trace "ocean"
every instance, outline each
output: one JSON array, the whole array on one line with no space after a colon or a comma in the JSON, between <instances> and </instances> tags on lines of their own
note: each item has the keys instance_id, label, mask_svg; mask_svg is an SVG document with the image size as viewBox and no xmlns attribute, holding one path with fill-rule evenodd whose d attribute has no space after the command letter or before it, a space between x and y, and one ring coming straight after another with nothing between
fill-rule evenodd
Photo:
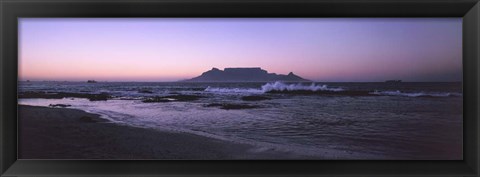
<instances>
[{"instance_id":1,"label":"ocean","mask_svg":"<svg viewBox=\"0 0 480 177\"><path fill-rule=\"evenodd\" d=\"M162 131L183 132L229 141L254 145L257 151L273 150L321 159L351 159L432 160L436 159L449 160L460 160L463 156L462 148L463 140L463 98L461 82L410 82L388 83L381 82L363 83L284 83L280 82L260 83L199 83L177 82L100 82L96 83L74 82L34 81L30 82L19 82L19 94L30 92L98 94L107 94L111 96L107 101L91 101L85 98L69 98L53 99L20 97L18 103L23 105L46 106L57 104L72 105L68 107L98 114L114 123L138 127L157 129ZM172 95L195 95L199 99L185 100L177 100ZM163 99L157 103L144 101L155 97ZM247 100L245 96L257 96L262 99ZM247 106L236 110L235 105ZM224 105L234 105L233 108Z\"/></svg>"}]
</instances>

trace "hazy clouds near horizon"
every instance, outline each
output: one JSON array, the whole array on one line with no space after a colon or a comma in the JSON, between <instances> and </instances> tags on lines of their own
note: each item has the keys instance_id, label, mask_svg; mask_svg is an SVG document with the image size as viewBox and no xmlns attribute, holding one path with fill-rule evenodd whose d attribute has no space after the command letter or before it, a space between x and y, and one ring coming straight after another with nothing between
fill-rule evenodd
<instances>
[{"instance_id":1,"label":"hazy clouds near horizon","mask_svg":"<svg viewBox=\"0 0 480 177\"><path fill-rule=\"evenodd\" d=\"M267 71L279 74L287 74L291 72L308 79L317 81L362 82L398 79L409 81L462 81L462 18L328 18L306 19L293 18L289 19L246 19L152 18L121 18L117 19L101 18L82 19L78 18L20 18L19 23L19 76L21 80L83 80L91 79L113 81L172 81L194 77L214 67L222 69L226 67L261 67Z\"/></svg>"}]
</instances>

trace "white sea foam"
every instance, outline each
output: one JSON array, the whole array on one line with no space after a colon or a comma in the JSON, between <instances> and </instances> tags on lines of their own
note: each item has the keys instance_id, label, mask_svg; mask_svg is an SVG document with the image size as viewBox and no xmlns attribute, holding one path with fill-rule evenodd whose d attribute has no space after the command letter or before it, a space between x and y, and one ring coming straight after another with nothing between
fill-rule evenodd
<instances>
[{"instance_id":1,"label":"white sea foam","mask_svg":"<svg viewBox=\"0 0 480 177\"><path fill-rule=\"evenodd\" d=\"M204 90L208 92L223 93L264 93L263 91L259 89L247 88L222 88L210 87L210 86L208 87Z\"/></svg>"},{"instance_id":2,"label":"white sea foam","mask_svg":"<svg viewBox=\"0 0 480 177\"><path fill-rule=\"evenodd\" d=\"M268 83L262 86L262 90L263 92L276 91L344 91L344 89L340 88L331 88L326 85L317 85L314 83L313 83L309 85L303 85L299 83L297 84L286 84L278 81L274 83Z\"/></svg>"},{"instance_id":3,"label":"white sea foam","mask_svg":"<svg viewBox=\"0 0 480 177\"><path fill-rule=\"evenodd\" d=\"M264 84L261 88L262 89L246 88L226 88L208 87L204 90L208 92L223 93L259 93L257 94L265 93L271 91L325 91L344 91L344 89L340 88L331 88L326 85L317 85L313 83L309 85L302 85L301 83L295 84L286 84L282 82L278 82Z\"/></svg>"},{"instance_id":4,"label":"white sea foam","mask_svg":"<svg viewBox=\"0 0 480 177\"><path fill-rule=\"evenodd\" d=\"M458 96L462 96L462 94L460 93L441 92L437 93L418 92L402 92L398 90L396 91L376 91L369 93L372 94L376 95L393 96L397 96L416 97L443 97Z\"/></svg>"}]
</instances>

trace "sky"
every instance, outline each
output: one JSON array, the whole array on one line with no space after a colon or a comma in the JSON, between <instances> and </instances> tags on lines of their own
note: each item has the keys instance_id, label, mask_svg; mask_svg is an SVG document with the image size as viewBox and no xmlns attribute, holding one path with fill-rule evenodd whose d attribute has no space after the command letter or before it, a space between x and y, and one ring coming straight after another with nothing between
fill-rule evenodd
<instances>
[{"instance_id":1,"label":"sky","mask_svg":"<svg viewBox=\"0 0 480 177\"><path fill-rule=\"evenodd\" d=\"M19 18L19 80L44 80L83 81L91 79L101 81L150 81L154 82L175 81L195 77L214 67L221 69L229 67L260 67L271 73L284 74L291 72L304 78L316 81L333 82L380 82L393 79L418 82L455 81L462 81L462 18L457 18Z\"/></svg>"}]
</instances>

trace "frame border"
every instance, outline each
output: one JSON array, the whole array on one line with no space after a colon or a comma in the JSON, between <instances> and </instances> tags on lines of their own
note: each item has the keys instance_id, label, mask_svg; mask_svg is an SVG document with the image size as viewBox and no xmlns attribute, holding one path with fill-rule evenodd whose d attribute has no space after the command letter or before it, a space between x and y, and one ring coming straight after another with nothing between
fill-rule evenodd
<instances>
[{"instance_id":1,"label":"frame border","mask_svg":"<svg viewBox=\"0 0 480 177\"><path fill-rule=\"evenodd\" d=\"M428 176L479 176L480 167L479 150L480 145L479 136L479 110L480 26L480 0L301 0L297 1L293 0L169 0L102 0L98 1L86 0L0 0L0 68L0 176L102 176L111 175L150 176L314 176ZM464 160L456 161L438 161L350 160L334 160L312 161L300 160L278 161L260 160L254 161L246 160L206 161L123 160L17 160L17 129L16 124L17 92L18 18L21 17L463 17L463 46L464 122Z\"/></svg>"}]
</instances>

